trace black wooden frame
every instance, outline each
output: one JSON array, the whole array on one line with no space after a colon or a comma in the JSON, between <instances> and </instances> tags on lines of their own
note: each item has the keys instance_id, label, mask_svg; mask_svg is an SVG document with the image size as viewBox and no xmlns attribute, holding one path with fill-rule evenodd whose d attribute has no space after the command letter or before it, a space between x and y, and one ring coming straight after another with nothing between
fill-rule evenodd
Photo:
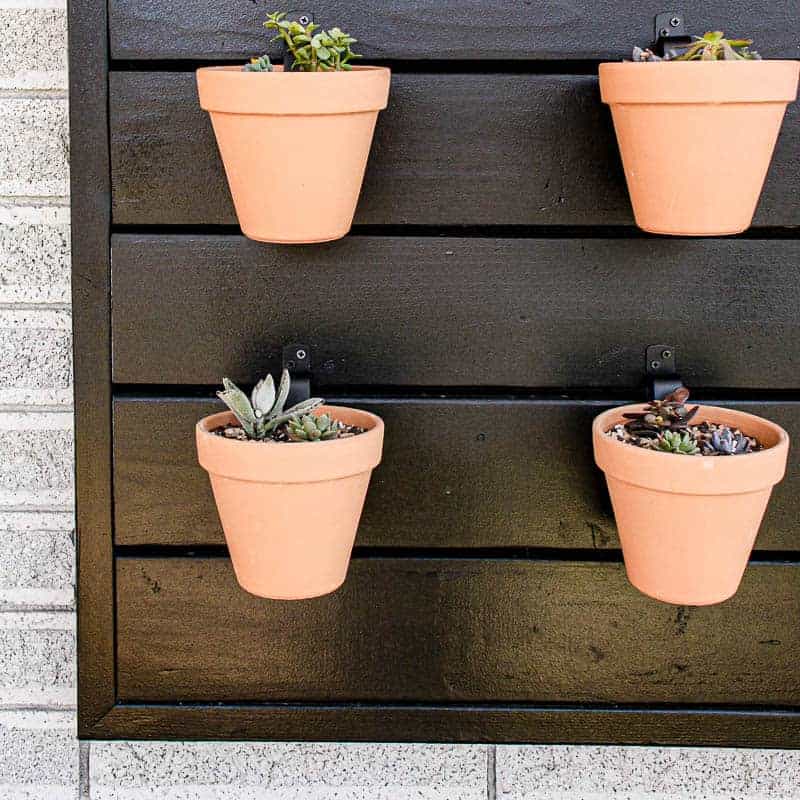
<instances>
[{"instance_id":1,"label":"black wooden frame","mask_svg":"<svg viewBox=\"0 0 800 800\"><path fill-rule=\"evenodd\" d=\"M138 738L493 742L667 744L770 747L800 747L800 709L752 708L609 707L589 704L558 706L547 705L303 704L135 704L118 702L116 682L115 577L113 518L111 331L111 205L108 97L109 65L108 10L106 0L69 0L72 231L78 564L79 736L84 739Z\"/></svg>"}]
</instances>

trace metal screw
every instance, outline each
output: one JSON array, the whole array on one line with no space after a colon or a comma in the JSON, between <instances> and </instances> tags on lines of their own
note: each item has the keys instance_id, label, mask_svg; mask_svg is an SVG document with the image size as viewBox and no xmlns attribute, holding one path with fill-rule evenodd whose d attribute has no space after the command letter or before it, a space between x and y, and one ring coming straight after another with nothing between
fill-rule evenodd
<instances>
[{"instance_id":1,"label":"metal screw","mask_svg":"<svg viewBox=\"0 0 800 800\"><path fill-rule=\"evenodd\" d=\"M307 354L305 350L300 349L296 351L296 355L297 359L302 361L303 359L304 361L307 356Z\"/></svg>"},{"instance_id":2,"label":"metal screw","mask_svg":"<svg viewBox=\"0 0 800 800\"><path fill-rule=\"evenodd\" d=\"M305 26L309 24L310 20L308 16L307 15L303 15L299 17L298 21L301 25Z\"/></svg>"},{"instance_id":3,"label":"metal screw","mask_svg":"<svg viewBox=\"0 0 800 800\"><path fill-rule=\"evenodd\" d=\"M668 29L666 28L662 28L660 32L660 35L663 37L667 37L669 33Z\"/></svg>"},{"instance_id":4,"label":"metal screw","mask_svg":"<svg viewBox=\"0 0 800 800\"><path fill-rule=\"evenodd\" d=\"M663 359L667 360L671 358L673 353L669 350L664 350L661 355Z\"/></svg>"},{"instance_id":5,"label":"metal screw","mask_svg":"<svg viewBox=\"0 0 800 800\"><path fill-rule=\"evenodd\" d=\"M679 17L675 16L676 17L671 18L670 23L672 27L678 27L680 24L681 20Z\"/></svg>"},{"instance_id":6,"label":"metal screw","mask_svg":"<svg viewBox=\"0 0 800 800\"><path fill-rule=\"evenodd\" d=\"M657 360L654 360L650 362L650 366L653 370L657 369L661 366L661 362Z\"/></svg>"}]
</instances>

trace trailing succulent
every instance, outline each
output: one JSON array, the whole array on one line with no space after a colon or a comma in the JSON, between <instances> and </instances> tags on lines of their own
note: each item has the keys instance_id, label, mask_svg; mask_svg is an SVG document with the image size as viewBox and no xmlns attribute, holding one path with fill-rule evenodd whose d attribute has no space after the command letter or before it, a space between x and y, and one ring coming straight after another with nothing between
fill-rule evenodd
<instances>
[{"instance_id":1,"label":"trailing succulent","mask_svg":"<svg viewBox=\"0 0 800 800\"><path fill-rule=\"evenodd\" d=\"M744 454L760 450L762 446L756 438L747 436L739 430L728 426L704 421L697 424L691 424L699 406L690 408L686 405L689 395L688 389L681 387L663 400L650 402L642 412L625 413L625 422L616 425L605 434L620 441L643 448L681 455L724 456Z\"/></svg>"},{"instance_id":2,"label":"trailing succulent","mask_svg":"<svg viewBox=\"0 0 800 800\"><path fill-rule=\"evenodd\" d=\"M694 41L686 46L683 51L675 55L658 56L650 48L633 47L633 61L715 61L760 60L761 56L755 51L750 49L752 39L727 39L722 31L711 31L706 33L701 37L693 36Z\"/></svg>"},{"instance_id":3,"label":"trailing succulent","mask_svg":"<svg viewBox=\"0 0 800 800\"><path fill-rule=\"evenodd\" d=\"M260 381L249 396L227 378L223 379L224 390L216 392L218 396L234 414L239 426L226 426L216 431L219 435L240 440L299 442L327 441L362 433L363 429L341 423L327 414L315 415L311 413L325 402L322 398L311 398L285 409L290 387L290 377L288 371L284 369L277 392L271 375Z\"/></svg>"},{"instance_id":4,"label":"trailing succulent","mask_svg":"<svg viewBox=\"0 0 800 800\"><path fill-rule=\"evenodd\" d=\"M282 41L291 57L293 70L309 72L348 71L352 69L351 60L362 56L353 52L351 46L358 41L337 27L324 30L318 25L312 22L302 23L298 21L288 20L286 12L276 12L268 15L265 25L266 29L278 31L272 41ZM252 59L242 70L250 72L272 72L274 67L267 55Z\"/></svg>"}]
</instances>

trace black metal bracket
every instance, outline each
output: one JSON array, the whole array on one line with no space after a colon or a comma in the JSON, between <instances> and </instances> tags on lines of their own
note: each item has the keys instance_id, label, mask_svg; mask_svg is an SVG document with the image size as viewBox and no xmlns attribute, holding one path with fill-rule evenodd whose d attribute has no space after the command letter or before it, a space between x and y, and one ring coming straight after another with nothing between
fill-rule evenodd
<instances>
[{"instance_id":1,"label":"black metal bracket","mask_svg":"<svg viewBox=\"0 0 800 800\"><path fill-rule=\"evenodd\" d=\"M310 383L311 379L311 364L310 349L305 344L293 344L282 347L282 368L288 370L291 378L290 392L286 404L287 408L311 397Z\"/></svg>"},{"instance_id":2,"label":"black metal bracket","mask_svg":"<svg viewBox=\"0 0 800 800\"><path fill-rule=\"evenodd\" d=\"M658 14L655 18L654 25L654 41L653 52L662 57L673 57L680 54L692 42L692 38L686 31L683 14L680 12L670 11Z\"/></svg>"},{"instance_id":3,"label":"black metal bracket","mask_svg":"<svg viewBox=\"0 0 800 800\"><path fill-rule=\"evenodd\" d=\"M683 383L677 373L675 349L672 345L650 345L646 349L647 400L664 400L669 394L682 387Z\"/></svg>"},{"instance_id":4,"label":"black metal bracket","mask_svg":"<svg viewBox=\"0 0 800 800\"><path fill-rule=\"evenodd\" d=\"M291 10L286 14L286 20L291 21L296 21L305 26L314 21L314 16L311 12ZM283 48L283 68L286 73L291 72L294 61L288 48L284 43Z\"/></svg>"}]
</instances>

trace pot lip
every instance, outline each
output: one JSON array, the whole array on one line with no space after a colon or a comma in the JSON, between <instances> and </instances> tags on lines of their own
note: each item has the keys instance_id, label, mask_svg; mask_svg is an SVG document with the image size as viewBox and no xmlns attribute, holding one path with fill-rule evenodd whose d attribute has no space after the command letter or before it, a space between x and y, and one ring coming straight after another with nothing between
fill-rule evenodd
<instances>
[{"instance_id":1,"label":"pot lip","mask_svg":"<svg viewBox=\"0 0 800 800\"><path fill-rule=\"evenodd\" d=\"M275 65L272 72L249 72L242 69L243 65L228 65L199 67L195 73L212 74L216 73L235 74L241 75L243 80L258 79L275 79L282 76L290 76L294 79L306 80L320 78L328 79L344 75L352 76L357 74L376 73L391 74L391 68L383 66L360 64L362 65L352 65L352 70L344 70L311 72L297 71L284 72L283 65Z\"/></svg>"},{"instance_id":2,"label":"pot lip","mask_svg":"<svg viewBox=\"0 0 800 800\"><path fill-rule=\"evenodd\" d=\"M728 60L705 61L701 60L691 61L667 61L639 62L626 60L602 62L598 68L602 70L626 68L669 69L693 69L699 66L707 68L748 68L765 69L767 65L795 65L800 64L800 59L769 59L732 61Z\"/></svg>"},{"instance_id":3,"label":"pot lip","mask_svg":"<svg viewBox=\"0 0 800 800\"><path fill-rule=\"evenodd\" d=\"M631 458L649 458L654 463L654 459L669 459L668 463L675 464L675 454L646 449L625 443L605 435L611 424L610 420L617 418L622 420L622 414L630 412L642 412L648 403L639 403L615 407L604 412L595 417L592 426L593 437L597 445L625 449L618 452L630 453ZM775 453L788 448L790 439L786 430L770 420L747 412L713 405L696 404L701 411L718 409L740 416L745 420L750 419L757 420L759 424L766 424L779 435L776 444L759 451L737 455L733 460L737 463L754 463L756 459L773 458ZM679 462L688 465L710 457L698 456Z\"/></svg>"},{"instance_id":4,"label":"pot lip","mask_svg":"<svg viewBox=\"0 0 800 800\"><path fill-rule=\"evenodd\" d=\"M697 62L605 62L600 64L598 74L602 101L610 105L732 104L779 103L785 105L795 100L797 96L800 60L767 59L759 61L725 61Z\"/></svg>"},{"instance_id":5,"label":"pot lip","mask_svg":"<svg viewBox=\"0 0 800 800\"><path fill-rule=\"evenodd\" d=\"M274 445L282 447L291 447L293 451L302 448L314 447L317 452L319 448L330 448L346 444L352 447L354 442L361 442L367 444L378 438L382 437L384 425L383 420L375 414L359 409L343 406L333 406L325 404L317 408L313 413L334 412L338 409L350 411L367 416L373 425L363 433L353 437L316 442L281 442L229 439L212 433L210 428L226 424L222 419L235 420L235 415L229 411L220 411L202 418L195 424L197 434L218 446L249 447L265 448Z\"/></svg>"}]
</instances>

